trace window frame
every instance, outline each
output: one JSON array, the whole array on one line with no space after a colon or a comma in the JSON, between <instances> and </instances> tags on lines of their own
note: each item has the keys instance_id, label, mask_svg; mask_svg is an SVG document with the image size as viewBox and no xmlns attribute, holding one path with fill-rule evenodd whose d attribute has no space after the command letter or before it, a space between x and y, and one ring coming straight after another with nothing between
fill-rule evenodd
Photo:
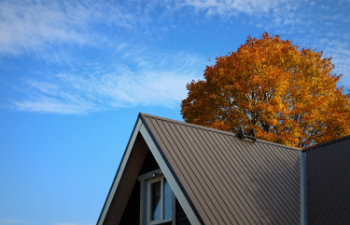
<instances>
[{"instance_id":1,"label":"window frame","mask_svg":"<svg viewBox=\"0 0 350 225\"><path fill-rule=\"evenodd\" d=\"M171 189L172 206L171 204L172 210L171 218L167 219L164 219L164 199L165 201L164 192L164 182L166 178L163 174L160 169L158 169L144 174L139 176L138 179L140 182L140 225L154 225L172 222L172 224L175 224L175 197L173 192ZM160 181L161 187L161 196L160 198L161 204L160 215L161 213L160 219L156 220L151 220L151 203L152 205L151 196L151 184Z\"/></svg>"}]
</instances>

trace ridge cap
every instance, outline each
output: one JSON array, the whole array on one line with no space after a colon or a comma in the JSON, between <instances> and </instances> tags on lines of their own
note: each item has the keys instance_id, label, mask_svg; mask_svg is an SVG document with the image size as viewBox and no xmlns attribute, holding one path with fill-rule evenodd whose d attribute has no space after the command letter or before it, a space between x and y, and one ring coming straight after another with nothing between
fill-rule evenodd
<instances>
[{"instance_id":1,"label":"ridge cap","mask_svg":"<svg viewBox=\"0 0 350 225\"><path fill-rule=\"evenodd\" d=\"M193 127L199 129L205 130L222 134L230 136L236 137L236 133L232 132L226 131L221 130L196 124L184 122L185 121L180 121L163 117L162 117L140 112L139 115L139 116L143 117L147 117L160 120L169 122L185 126ZM264 140L259 138L257 138L256 141L266 144L273 145L281 147L292 150L299 151L303 151L303 149L296 148L289 146L273 142Z\"/></svg>"}]
</instances>

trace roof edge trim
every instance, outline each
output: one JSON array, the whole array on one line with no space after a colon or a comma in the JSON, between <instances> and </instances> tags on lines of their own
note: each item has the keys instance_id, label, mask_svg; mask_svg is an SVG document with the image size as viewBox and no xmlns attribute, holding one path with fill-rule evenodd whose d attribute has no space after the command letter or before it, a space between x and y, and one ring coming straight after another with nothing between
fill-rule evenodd
<instances>
[{"instance_id":1,"label":"roof edge trim","mask_svg":"<svg viewBox=\"0 0 350 225\"><path fill-rule=\"evenodd\" d=\"M143 125L140 131L143 137L156 160L159 165L161 170L169 182L170 186L172 189L180 204L183 208L186 215L191 223L191 224L196 225L204 224L204 223L192 201L181 183L174 170L165 156L159 144L154 136L151 131L146 121L143 116L140 112L140 117L143 123Z\"/></svg>"},{"instance_id":2,"label":"roof edge trim","mask_svg":"<svg viewBox=\"0 0 350 225\"><path fill-rule=\"evenodd\" d=\"M150 117L152 118L170 122L178 124L192 127L206 130L223 134L231 136L236 136L237 134L232 132L220 130L214 128L208 127L201 125L190 123L185 122L171 119L166 118L153 115L144 113L140 113L141 116L144 117ZM289 146L273 142L267 141L262 139L256 138L256 141L264 143L273 145L278 146L292 150L298 151L302 151L302 149Z\"/></svg>"},{"instance_id":3,"label":"roof edge trim","mask_svg":"<svg viewBox=\"0 0 350 225\"><path fill-rule=\"evenodd\" d=\"M350 140L350 135L346 136L333 140L317 144L313 146L303 149L302 151L305 152L313 150L324 147L325 146L333 144L344 141L349 140Z\"/></svg>"},{"instance_id":4,"label":"roof edge trim","mask_svg":"<svg viewBox=\"0 0 350 225\"><path fill-rule=\"evenodd\" d=\"M306 158L307 156L306 152L301 151L300 154L300 224L303 225L308 225L308 218L307 199L307 167Z\"/></svg>"},{"instance_id":5,"label":"roof edge trim","mask_svg":"<svg viewBox=\"0 0 350 225\"><path fill-rule=\"evenodd\" d=\"M102 225L103 224L109 208L116 191L123 173L128 160L135 141L140 129L142 126L142 120L140 119L140 115L139 115L134 126L133 131L131 134L130 138L121 160L117 171L109 191L102 209L96 224L98 225Z\"/></svg>"}]
</instances>

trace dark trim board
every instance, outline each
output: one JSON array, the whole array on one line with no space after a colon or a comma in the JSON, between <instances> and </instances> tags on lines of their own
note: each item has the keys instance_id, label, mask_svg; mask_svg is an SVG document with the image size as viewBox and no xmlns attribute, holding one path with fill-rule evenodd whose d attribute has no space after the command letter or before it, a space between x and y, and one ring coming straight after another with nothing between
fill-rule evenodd
<instances>
[{"instance_id":1,"label":"dark trim board","mask_svg":"<svg viewBox=\"0 0 350 225\"><path fill-rule=\"evenodd\" d=\"M307 152L308 151L317 150L323 148L321 149L326 149L325 147L329 146L327 145L332 145L336 144L340 142L346 141L350 141L350 135L348 136L343 137L333 140L322 143L306 148L301 151L303 151Z\"/></svg>"}]
</instances>

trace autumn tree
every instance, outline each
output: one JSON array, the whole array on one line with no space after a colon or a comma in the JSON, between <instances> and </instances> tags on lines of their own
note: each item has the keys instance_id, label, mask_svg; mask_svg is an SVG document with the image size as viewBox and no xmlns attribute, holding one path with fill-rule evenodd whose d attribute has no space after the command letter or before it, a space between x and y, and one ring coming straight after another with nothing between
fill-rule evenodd
<instances>
[{"instance_id":1,"label":"autumn tree","mask_svg":"<svg viewBox=\"0 0 350 225\"><path fill-rule=\"evenodd\" d=\"M185 121L228 131L235 131L240 124L247 130L254 127L257 137L271 141L297 147L305 147L318 143L326 141L350 134L350 100L342 93L343 89L336 86L341 76L335 73L331 58L324 58L321 52L313 51L309 49L301 49L288 40L281 40L278 35L274 36L264 33L260 39L248 37L245 44L241 45L237 51L225 56L217 57L215 65L207 66L204 72L204 80L193 81L187 85L188 95L181 103L181 112Z\"/></svg>"}]
</instances>

